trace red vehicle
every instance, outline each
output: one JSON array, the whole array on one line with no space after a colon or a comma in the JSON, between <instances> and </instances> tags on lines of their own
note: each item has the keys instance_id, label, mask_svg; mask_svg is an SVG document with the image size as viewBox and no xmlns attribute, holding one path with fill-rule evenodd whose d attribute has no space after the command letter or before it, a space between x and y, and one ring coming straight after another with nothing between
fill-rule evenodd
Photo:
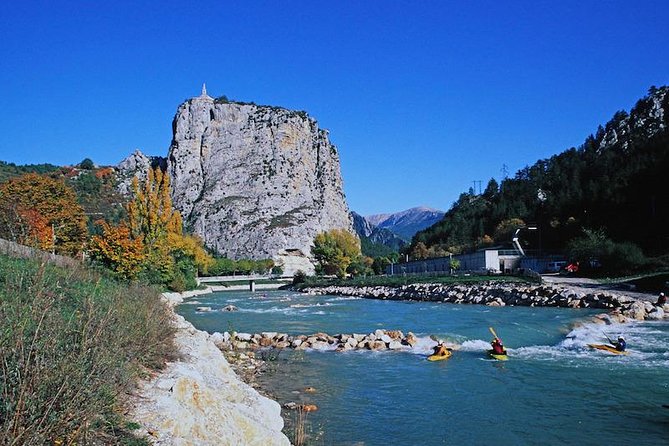
<instances>
[{"instance_id":1,"label":"red vehicle","mask_svg":"<svg viewBox=\"0 0 669 446\"><path fill-rule=\"evenodd\" d=\"M565 268L568 273L574 273L578 272L579 268L579 262L573 262L569 264L565 267Z\"/></svg>"}]
</instances>

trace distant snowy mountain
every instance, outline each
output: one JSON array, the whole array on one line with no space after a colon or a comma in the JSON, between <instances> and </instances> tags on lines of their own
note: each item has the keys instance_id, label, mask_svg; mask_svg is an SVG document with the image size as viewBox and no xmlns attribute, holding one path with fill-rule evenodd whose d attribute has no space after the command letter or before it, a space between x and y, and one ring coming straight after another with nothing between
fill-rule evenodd
<instances>
[{"instance_id":1,"label":"distant snowy mountain","mask_svg":"<svg viewBox=\"0 0 669 446\"><path fill-rule=\"evenodd\" d=\"M431 226L440 221L443 217L445 213L442 211L426 207L415 207L401 212L386 214L379 214L367 216L364 218L375 227L387 229L405 240L409 241L415 233Z\"/></svg>"}]
</instances>

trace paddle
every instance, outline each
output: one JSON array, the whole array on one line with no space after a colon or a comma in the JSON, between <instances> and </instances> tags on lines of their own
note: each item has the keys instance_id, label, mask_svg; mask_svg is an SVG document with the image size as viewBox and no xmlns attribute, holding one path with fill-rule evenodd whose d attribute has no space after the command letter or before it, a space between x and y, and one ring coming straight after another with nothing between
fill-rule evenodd
<instances>
[{"instance_id":1,"label":"paddle","mask_svg":"<svg viewBox=\"0 0 669 446\"><path fill-rule=\"evenodd\" d=\"M602 333L607 339L610 343L611 345L615 347L616 345L616 343L611 340L606 334L607 333L602 332Z\"/></svg>"},{"instance_id":2,"label":"paddle","mask_svg":"<svg viewBox=\"0 0 669 446\"><path fill-rule=\"evenodd\" d=\"M436 335L429 335L430 339L438 343L439 344L443 344L444 342L444 341L436 337ZM447 350L452 352L453 350L453 349L449 347L445 347L446 349Z\"/></svg>"}]
</instances>

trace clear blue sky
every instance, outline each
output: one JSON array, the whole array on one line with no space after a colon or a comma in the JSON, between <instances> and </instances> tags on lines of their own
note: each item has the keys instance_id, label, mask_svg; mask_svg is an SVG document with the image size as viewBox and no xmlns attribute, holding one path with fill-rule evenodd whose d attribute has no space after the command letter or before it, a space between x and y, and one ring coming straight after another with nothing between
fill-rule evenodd
<instances>
[{"instance_id":1,"label":"clear blue sky","mask_svg":"<svg viewBox=\"0 0 669 446\"><path fill-rule=\"evenodd\" d=\"M4 1L0 16L0 160L18 163L75 164L88 156L99 164L116 164L136 148L153 155L166 155L171 138L171 121L180 102L197 94L206 80L210 95L306 110L327 130L340 152L345 189L350 207L363 215L402 210L420 204L446 210L476 180L500 179L505 164L511 175L525 166L579 144L620 109L628 109L652 86L669 84L669 1L329 1L220 1L92 2Z\"/></svg>"}]
</instances>

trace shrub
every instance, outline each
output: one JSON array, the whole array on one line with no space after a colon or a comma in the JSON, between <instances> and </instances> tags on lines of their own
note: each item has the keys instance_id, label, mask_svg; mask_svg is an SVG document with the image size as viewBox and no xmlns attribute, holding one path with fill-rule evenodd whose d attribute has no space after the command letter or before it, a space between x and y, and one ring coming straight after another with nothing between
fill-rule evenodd
<instances>
[{"instance_id":1,"label":"shrub","mask_svg":"<svg viewBox=\"0 0 669 446\"><path fill-rule=\"evenodd\" d=\"M294 274L293 279L293 285L304 283L306 282L307 278L306 274L303 271L299 270Z\"/></svg>"},{"instance_id":2,"label":"shrub","mask_svg":"<svg viewBox=\"0 0 669 446\"><path fill-rule=\"evenodd\" d=\"M585 229L581 237L571 240L568 245L568 250L570 257L574 260L578 261L584 266L601 264L601 273L610 273L621 274L633 272L646 264L647 260L639 247L630 242L615 242L608 238L603 230L589 230Z\"/></svg>"}]
</instances>

